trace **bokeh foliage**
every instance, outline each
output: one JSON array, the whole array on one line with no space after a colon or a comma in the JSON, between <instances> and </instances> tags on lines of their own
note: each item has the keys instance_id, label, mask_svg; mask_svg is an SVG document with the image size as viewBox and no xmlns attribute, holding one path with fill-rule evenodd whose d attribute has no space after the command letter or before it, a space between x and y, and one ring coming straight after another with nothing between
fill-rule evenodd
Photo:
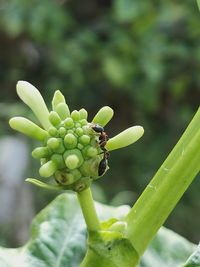
<instances>
[{"instance_id":1,"label":"bokeh foliage","mask_svg":"<svg viewBox=\"0 0 200 267\"><path fill-rule=\"evenodd\" d=\"M109 104L115 111L115 117L110 127L106 129L110 136L134 124L142 124L146 131L143 140L133 146L111 154L110 163L111 169L99 183L104 189L109 200L120 191L127 190L134 191L132 198L127 194L115 199L115 203L124 202L131 204L134 198L140 193L173 146L191 118L199 103L200 95L200 15L195 1L187 0L151 0L147 1L135 0L88 0L82 1L50 0L1 0L0 5L0 101L5 103L1 117L2 121L20 109L19 113L28 112L15 104L16 98L15 85L17 80L22 79L31 82L38 87L49 102L55 89L60 89L65 95L68 103L74 108L86 107L92 117L101 106ZM184 198L168 222L175 230L196 241L198 237L194 235L200 220L199 184L197 180ZM8 131L7 126L4 133ZM188 228L188 224L193 227Z\"/></svg>"}]
</instances>

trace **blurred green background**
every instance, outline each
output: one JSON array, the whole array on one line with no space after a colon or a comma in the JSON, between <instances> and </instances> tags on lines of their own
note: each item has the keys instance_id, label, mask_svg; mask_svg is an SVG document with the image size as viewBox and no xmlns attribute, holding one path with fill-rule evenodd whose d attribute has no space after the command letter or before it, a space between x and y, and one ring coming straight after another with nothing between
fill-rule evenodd
<instances>
[{"instance_id":1,"label":"blurred green background","mask_svg":"<svg viewBox=\"0 0 200 267\"><path fill-rule=\"evenodd\" d=\"M61 0L0 0L0 135L3 141L6 136L15 135L9 128L7 121L12 115L21 115L32 116L30 111L19 100L16 94L15 84L19 80L27 80L36 86L50 105L51 100L54 90L59 89L63 92L71 109L77 109L84 107L88 110L91 119L101 106L109 105L115 110L115 116L106 129L107 133L112 136L130 126L139 124L145 128L145 136L134 145L112 153L109 161L110 169L104 177L96 183L93 189L95 199L115 205L124 204L133 204L177 141L198 107L200 95L200 14L197 7L196 1L186 0L150 0L146 1L136 0L87 0L83 1ZM21 244L27 239L29 223L33 215L57 195L29 186L23 182L26 177L38 177L38 162L31 158L30 152L35 143L16 135L18 139L23 141L28 150L26 157L27 162L19 183L14 203L19 202L16 198L23 194L24 190L28 190L18 207L14 207L15 213L11 211L8 219L3 218L9 207L7 203L11 195L12 180L6 179L7 189L6 197L2 198L0 208L4 207L5 212L0 213L0 245L15 246ZM199 197L200 183L197 178L170 216L165 225L195 242L200 240L199 226L200 222L200 201ZM7 160L10 169L15 160ZM5 176L5 171L0 170L0 179ZM4 192L5 179L0 183Z\"/></svg>"}]
</instances>

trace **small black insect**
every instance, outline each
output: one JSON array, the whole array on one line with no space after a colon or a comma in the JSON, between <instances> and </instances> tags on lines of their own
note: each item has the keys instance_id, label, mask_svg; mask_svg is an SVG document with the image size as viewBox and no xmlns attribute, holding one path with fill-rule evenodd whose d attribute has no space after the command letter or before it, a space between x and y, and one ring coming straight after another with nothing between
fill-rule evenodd
<instances>
[{"instance_id":1,"label":"small black insect","mask_svg":"<svg viewBox=\"0 0 200 267\"><path fill-rule=\"evenodd\" d=\"M95 132L100 133L99 139L99 143L100 147L103 151L106 151L105 146L107 142L109 139L107 133L103 130L105 129L97 124L96 123L93 127L92 125L92 128Z\"/></svg>"},{"instance_id":2,"label":"small black insect","mask_svg":"<svg viewBox=\"0 0 200 267\"><path fill-rule=\"evenodd\" d=\"M107 166L107 161L109 157L109 153L106 149L105 146L107 142L109 139L107 134L104 130L104 128L97 124L95 124L92 128L94 131L100 134L99 139L99 145L102 150L104 155L102 160L100 161L98 170L98 174L99 176L103 175L106 170Z\"/></svg>"},{"instance_id":3,"label":"small black insect","mask_svg":"<svg viewBox=\"0 0 200 267\"><path fill-rule=\"evenodd\" d=\"M102 160L100 161L98 169L98 176L102 176L106 170L107 166L107 161L109 157L109 152L107 151L102 152L104 153L104 156Z\"/></svg>"},{"instance_id":4,"label":"small black insect","mask_svg":"<svg viewBox=\"0 0 200 267\"><path fill-rule=\"evenodd\" d=\"M93 127L92 125L92 128L95 132L100 133L104 132L104 128L97 124L96 123Z\"/></svg>"}]
</instances>

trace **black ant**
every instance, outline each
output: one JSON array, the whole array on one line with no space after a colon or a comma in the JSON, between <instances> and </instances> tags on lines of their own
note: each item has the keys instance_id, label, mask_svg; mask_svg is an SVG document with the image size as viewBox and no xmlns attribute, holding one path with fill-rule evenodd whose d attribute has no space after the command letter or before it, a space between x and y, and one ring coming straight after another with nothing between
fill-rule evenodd
<instances>
[{"instance_id":1,"label":"black ant","mask_svg":"<svg viewBox=\"0 0 200 267\"><path fill-rule=\"evenodd\" d=\"M101 176L103 175L107 167L107 161L109 157L109 153L106 149L105 146L108 140L109 139L107 133L103 130L105 129L97 124L93 126L92 127L92 128L95 132L100 133L99 140L99 145L102 150L103 150L103 155L104 153L103 159L100 161L98 171L98 175Z\"/></svg>"}]
</instances>

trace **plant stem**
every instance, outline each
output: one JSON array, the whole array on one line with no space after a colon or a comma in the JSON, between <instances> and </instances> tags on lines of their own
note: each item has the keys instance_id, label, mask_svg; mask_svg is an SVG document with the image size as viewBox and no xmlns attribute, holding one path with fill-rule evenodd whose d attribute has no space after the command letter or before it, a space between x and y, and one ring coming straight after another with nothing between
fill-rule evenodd
<instances>
[{"instance_id":1,"label":"plant stem","mask_svg":"<svg viewBox=\"0 0 200 267\"><path fill-rule=\"evenodd\" d=\"M77 193L78 198L86 224L89 231L96 231L100 230L100 223L96 212L92 195L91 189L90 187L85 190L81 192Z\"/></svg>"},{"instance_id":2,"label":"plant stem","mask_svg":"<svg viewBox=\"0 0 200 267\"><path fill-rule=\"evenodd\" d=\"M165 221L183 194L189 186L200 169L200 110L199 108L196 114L183 135L179 141L160 168L133 207L125 219L128 225L127 236L138 253L141 256L156 233Z\"/></svg>"}]
</instances>

